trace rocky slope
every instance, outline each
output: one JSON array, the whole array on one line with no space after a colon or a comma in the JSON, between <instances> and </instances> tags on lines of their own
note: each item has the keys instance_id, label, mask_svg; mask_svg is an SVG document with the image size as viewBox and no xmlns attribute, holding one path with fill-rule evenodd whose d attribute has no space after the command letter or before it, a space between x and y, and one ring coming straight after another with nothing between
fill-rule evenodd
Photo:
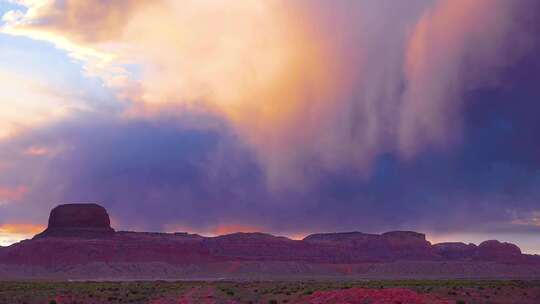
<instances>
[{"instance_id":1,"label":"rocky slope","mask_svg":"<svg viewBox=\"0 0 540 304\"><path fill-rule=\"evenodd\" d=\"M377 277L377 273L391 277L409 276L418 277L425 275L436 276L438 270L442 277L470 277L475 275L476 268L478 277L510 277L530 274L540 277L540 257L522 254L517 246L492 240L484 242L479 245L459 243L444 243L432 245L421 233L406 231L395 231L382 234L367 234L359 232L312 234L301 240L294 240L262 233L237 233L214 237L204 237L196 234L174 233L115 232L110 226L109 216L104 208L95 204L69 204L56 207L51 212L47 229L33 238L0 249L0 274L4 277L60 277L64 274L74 277L91 278L103 276L112 278L123 277L152 277L233 276L241 274L265 275L328 275L333 276L352 275Z\"/></svg>"}]
</instances>

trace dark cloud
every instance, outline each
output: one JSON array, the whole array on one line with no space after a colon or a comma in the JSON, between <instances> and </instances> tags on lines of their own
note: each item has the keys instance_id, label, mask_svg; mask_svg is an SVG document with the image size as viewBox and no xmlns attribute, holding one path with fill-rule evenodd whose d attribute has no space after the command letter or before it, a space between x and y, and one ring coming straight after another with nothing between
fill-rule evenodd
<instances>
[{"instance_id":1,"label":"dark cloud","mask_svg":"<svg viewBox=\"0 0 540 304\"><path fill-rule=\"evenodd\" d=\"M405 161L396 154L386 153L377 157L372 174L368 177L354 166L331 170L317 163L317 159L305 159L303 170L315 181L305 188L267 188L264 171L255 154L221 118L204 113L190 112L180 115L163 115L147 119L120 119L117 114L88 114L41 129L2 144L2 159L11 159L11 174L1 176L1 183L28 185L31 191L23 202L4 206L3 221L31 217L44 223L49 207L62 202L93 201L103 203L121 228L159 230L176 226L207 232L217 225L236 223L280 233L355 230L378 232L393 229L413 229L436 232L506 232L537 233L538 229L531 225L513 225L512 220L527 218L528 213L539 209L540 189L539 143L536 136L540 133L538 97L540 93L537 84L540 79L540 61L532 55L501 72L504 85L471 92L465 98L463 142L449 150L426 150L413 159ZM21 154L28 146L44 146L53 152L49 155L39 157Z\"/></svg>"},{"instance_id":2,"label":"dark cloud","mask_svg":"<svg viewBox=\"0 0 540 304\"><path fill-rule=\"evenodd\" d=\"M233 212L249 201L243 195L248 188L255 192L261 178L258 169L246 148L227 128L224 123L217 123L220 127L203 127L201 121L218 118L201 115L196 125L188 122L195 118L170 117L151 120L136 119L123 121L113 118L89 117L62 123L18 139L14 142L4 143L11 151L13 165L12 174L3 176L6 181L14 180L24 184L31 184L32 190L26 202L12 207L28 210L42 205L41 212L57 203L68 202L94 201L103 203L125 228L139 226L160 231L162 224L173 222L180 219L189 224L196 223L204 225L219 214ZM40 157L19 155L29 146L47 147L52 154Z\"/></svg>"}]
</instances>

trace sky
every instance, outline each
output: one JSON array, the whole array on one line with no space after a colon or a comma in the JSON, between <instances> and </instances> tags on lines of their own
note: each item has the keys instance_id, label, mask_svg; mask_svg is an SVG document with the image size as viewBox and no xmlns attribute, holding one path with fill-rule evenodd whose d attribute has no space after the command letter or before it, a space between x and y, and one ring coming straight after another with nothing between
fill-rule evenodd
<instances>
[{"instance_id":1,"label":"sky","mask_svg":"<svg viewBox=\"0 0 540 304\"><path fill-rule=\"evenodd\" d=\"M478 243L489 238L517 243L525 253L540 253L540 67L540 6L537 1L475 0L335 0L262 0L244 1L212 0L117 0L0 0L0 246L28 238L45 228L50 209L61 203L96 202L106 207L117 230L188 232L213 235L242 231L261 231L297 238L316 232L414 230L424 232L432 242L461 241Z\"/></svg>"}]
</instances>

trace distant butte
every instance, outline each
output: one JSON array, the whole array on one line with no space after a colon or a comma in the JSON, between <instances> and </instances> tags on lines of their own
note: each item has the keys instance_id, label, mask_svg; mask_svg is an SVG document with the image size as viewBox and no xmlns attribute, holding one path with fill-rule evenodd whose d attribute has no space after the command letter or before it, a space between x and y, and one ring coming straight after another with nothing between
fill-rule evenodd
<instances>
[{"instance_id":1,"label":"distant butte","mask_svg":"<svg viewBox=\"0 0 540 304\"><path fill-rule=\"evenodd\" d=\"M106 278L152 278L227 278L250 277L269 278L294 276L299 277L411 278L540 278L540 256L522 254L517 245L491 240L479 244L449 243L431 244L422 233L410 231L394 231L381 234L371 234L356 232L311 234L302 240L293 240L264 233L236 233L214 237L207 237L186 233L156 233L115 231L110 225L110 218L105 208L96 204L68 204L58 206L51 211L47 229L30 240L26 240L7 247L0 247L0 278L76 278L83 279Z\"/></svg>"},{"instance_id":2,"label":"distant butte","mask_svg":"<svg viewBox=\"0 0 540 304\"><path fill-rule=\"evenodd\" d=\"M55 207L50 213L47 230L35 236L35 238L40 238L48 236L67 237L96 237L109 235L115 232L110 225L110 218L105 208L95 203L86 203L82 204L65 204Z\"/></svg>"}]
</instances>

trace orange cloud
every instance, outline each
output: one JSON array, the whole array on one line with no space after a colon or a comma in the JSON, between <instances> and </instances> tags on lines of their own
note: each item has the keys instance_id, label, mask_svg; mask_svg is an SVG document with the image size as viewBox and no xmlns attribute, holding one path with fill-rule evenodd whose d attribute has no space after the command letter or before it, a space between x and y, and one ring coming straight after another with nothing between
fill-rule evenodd
<instances>
[{"instance_id":1,"label":"orange cloud","mask_svg":"<svg viewBox=\"0 0 540 304\"><path fill-rule=\"evenodd\" d=\"M2 224L4 225L0 225L0 234L9 234L30 235L34 235L41 232L45 229L45 227L41 225L29 224Z\"/></svg>"},{"instance_id":2,"label":"orange cloud","mask_svg":"<svg viewBox=\"0 0 540 304\"><path fill-rule=\"evenodd\" d=\"M14 223L16 224L6 224L0 225L0 246L8 246L19 241L30 238L38 233L42 232L44 229L44 227L40 225L30 224Z\"/></svg>"},{"instance_id":3,"label":"orange cloud","mask_svg":"<svg viewBox=\"0 0 540 304\"><path fill-rule=\"evenodd\" d=\"M4 187L0 187L0 200L12 201L16 201L21 199L25 196L28 191L28 187L26 186L19 186L14 188Z\"/></svg>"},{"instance_id":4,"label":"orange cloud","mask_svg":"<svg viewBox=\"0 0 540 304\"><path fill-rule=\"evenodd\" d=\"M309 235L309 233L292 233L294 234L290 234L287 236L291 239L296 240L301 240L305 238L305 237Z\"/></svg>"},{"instance_id":5,"label":"orange cloud","mask_svg":"<svg viewBox=\"0 0 540 304\"><path fill-rule=\"evenodd\" d=\"M0 125L0 139L13 136L29 127L37 126L66 116L70 109L74 107L72 102L80 100L78 96L62 89L55 87L43 80L36 79L34 76L17 74L13 72L4 71L0 71L0 83L2 83L2 89L0 92Z\"/></svg>"},{"instance_id":6,"label":"orange cloud","mask_svg":"<svg viewBox=\"0 0 540 304\"><path fill-rule=\"evenodd\" d=\"M251 226L239 224L228 224L224 225L219 225L212 230L212 234L215 235L222 235L234 233L239 232L265 232L263 231L265 230L260 227Z\"/></svg>"},{"instance_id":7,"label":"orange cloud","mask_svg":"<svg viewBox=\"0 0 540 304\"><path fill-rule=\"evenodd\" d=\"M406 157L412 156L425 145L451 142L459 131L459 101L463 91L477 84L469 79L477 78L481 82L489 78L491 69L508 59L499 57L501 44L514 19L515 1L494 0L490 1L447 0L425 3L393 3L391 10L384 4L366 1L333 5L329 11L324 3L301 5L292 1L270 0L239 1L217 0L96 1L88 0L67 0L63 6L52 0L31 2L26 13L11 13L6 17L2 32L51 42L83 62L88 74L100 76L108 86L117 90L119 96L136 102L129 115L153 115L166 107L184 111L202 104L204 109L225 116L246 142L252 146L265 168L269 184L298 185L306 176L302 160L309 159L331 169L346 165L367 169L379 152L396 149ZM134 64L141 68L141 74L132 78L124 64ZM475 62L475 69L464 70L465 59Z\"/></svg>"},{"instance_id":8,"label":"orange cloud","mask_svg":"<svg viewBox=\"0 0 540 304\"><path fill-rule=\"evenodd\" d=\"M43 156L47 155L51 152L48 148L44 147L37 146L33 146L24 150L23 154L30 156Z\"/></svg>"},{"instance_id":9,"label":"orange cloud","mask_svg":"<svg viewBox=\"0 0 540 304\"><path fill-rule=\"evenodd\" d=\"M95 43L113 41L121 38L123 27L126 25L131 14L136 8L139 9L149 4L143 1L120 0L111 2L107 1L96 1L64 0L61 8L51 1L47 4L39 6L39 10L36 9L34 18L38 18L43 21L39 25L39 30L48 32L55 33L59 36L63 36L75 43L80 44L90 42ZM35 27L31 24L24 24L23 28L31 29Z\"/></svg>"},{"instance_id":10,"label":"orange cloud","mask_svg":"<svg viewBox=\"0 0 540 304\"><path fill-rule=\"evenodd\" d=\"M11 18L3 28L3 32L52 42L84 62L88 74L101 76L108 85L119 89L119 96L130 98L147 105L136 109L150 110L161 105L179 104L188 105L204 101L206 108L226 116L246 140L255 147L269 170L270 180L280 180L278 169L290 167L296 156L286 157L281 152L283 148L307 139L310 134L292 131L300 118L304 116L308 107L311 114L302 121L306 129L321 128L319 120L330 106L339 73L333 65L334 59L299 10L292 9L286 2L271 0L236 2L220 0L155 1L150 5L135 1L96 2L87 0L71 0L60 6L51 1L30 5L26 14ZM140 80L130 79L122 67L124 63L140 64L143 72Z\"/></svg>"}]
</instances>

